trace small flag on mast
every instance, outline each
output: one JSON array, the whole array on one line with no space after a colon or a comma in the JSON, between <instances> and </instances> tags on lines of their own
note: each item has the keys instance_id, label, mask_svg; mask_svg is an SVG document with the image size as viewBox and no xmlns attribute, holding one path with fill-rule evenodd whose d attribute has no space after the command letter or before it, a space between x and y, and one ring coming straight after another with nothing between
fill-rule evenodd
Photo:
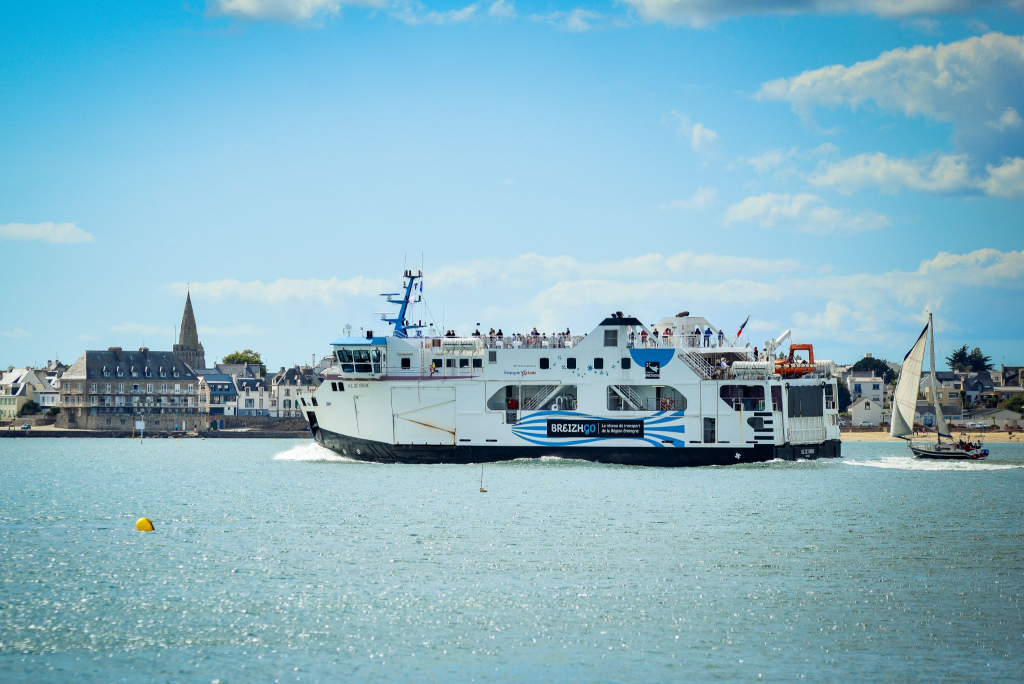
<instances>
[{"instance_id":1,"label":"small flag on mast","mask_svg":"<svg viewBox=\"0 0 1024 684\"><path fill-rule=\"evenodd\" d=\"M746 319L740 327L739 331L737 333L736 337L738 338L749 321L750 319L750 315L748 315Z\"/></svg>"}]
</instances>

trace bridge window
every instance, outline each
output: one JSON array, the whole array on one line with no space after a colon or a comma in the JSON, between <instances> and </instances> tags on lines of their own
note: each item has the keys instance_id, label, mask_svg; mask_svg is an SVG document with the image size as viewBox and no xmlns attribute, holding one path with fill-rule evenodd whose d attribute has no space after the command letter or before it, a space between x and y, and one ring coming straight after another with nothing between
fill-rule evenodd
<instances>
[{"instance_id":1,"label":"bridge window","mask_svg":"<svg viewBox=\"0 0 1024 684\"><path fill-rule=\"evenodd\" d=\"M614 347L618 346L618 330L614 329L605 329L604 332L604 347Z\"/></svg>"},{"instance_id":2,"label":"bridge window","mask_svg":"<svg viewBox=\"0 0 1024 684\"><path fill-rule=\"evenodd\" d=\"M611 411L685 411L687 407L686 397L673 387L661 385L609 385L607 391L607 408Z\"/></svg>"}]
</instances>

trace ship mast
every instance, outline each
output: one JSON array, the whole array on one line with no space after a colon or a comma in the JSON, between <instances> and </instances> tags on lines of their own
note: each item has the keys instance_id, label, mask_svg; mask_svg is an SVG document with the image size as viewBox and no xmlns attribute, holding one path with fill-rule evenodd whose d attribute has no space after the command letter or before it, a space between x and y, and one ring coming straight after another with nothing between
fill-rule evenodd
<instances>
[{"instance_id":1,"label":"ship mast","mask_svg":"<svg viewBox=\"0 0 1024 684\"><path fill-rule=\"evenodd\" d=\"M382 320L394 326L394 337L407 338L407 330L423 328L422 324L409 324L406 320L406 314L408 307L412 300L412 294L417 280L422 279L422 270L415 274L410 269L404 272L405 281L405 293L382 293L381 296L385 297L388 303L401 305L398 313L392 317L382 314ZM421 295L417 295L415 302L421 301Z\"/></svg>"},{"instance_id":2,"label":"ship mast","mask_svg":"<svg viewBox=\"0 0 1024 684\"><path fill-rule=\"evenodd\" d=\"M941 422L941 411L938 399L936 378L933 323L931 311L929 313L929 323L928 321L929 337L930 365L930 381L931 391L936 420L935 426L937 437L937 443L941 442L941 431L939 427Z\"/></svg>"}]
</instances>

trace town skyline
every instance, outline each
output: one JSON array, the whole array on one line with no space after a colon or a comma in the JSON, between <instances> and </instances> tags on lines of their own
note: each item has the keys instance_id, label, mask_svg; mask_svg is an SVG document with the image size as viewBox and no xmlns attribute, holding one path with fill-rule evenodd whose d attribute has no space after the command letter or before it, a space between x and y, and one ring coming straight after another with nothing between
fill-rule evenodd
<instances>
[{"instance_id":1,"label":"town skyline","mask_svg":"<svg viewBox=\"0 0 1024 684\"><path fill-rule=\"evenodd\" d=\"M785 331L842 364L866 354L899 362L932 310L942 357L965 343L1010 366L1024 362L1024 323L1017 314L1024 281L1024 88L1024 18L1012 2L831 3L700 3L683 0L584 3L569 9L546 2L392 2L212 0L177 6L19 5L0 29L0 81L16 106L0 112L0 141L7 163L0 170L0 246L9 257L8 296L0 329L0 364L24 367L107 347L172 349L184 297L190 293L209 360L251 347L273 368L319 360L345 328L382 331L380 293L397 289L403 269L424 267L425 298L438 328L589 332L609 311L624 310L649 324L686 309L733 333L746 317L752 346Z\"/></svg>"}]
</instances>

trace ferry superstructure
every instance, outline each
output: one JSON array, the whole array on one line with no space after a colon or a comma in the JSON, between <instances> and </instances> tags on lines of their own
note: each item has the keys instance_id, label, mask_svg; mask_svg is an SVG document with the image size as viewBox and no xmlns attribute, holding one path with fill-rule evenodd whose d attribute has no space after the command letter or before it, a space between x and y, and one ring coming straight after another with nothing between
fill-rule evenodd
<instances>
[{"instance_id":1,"label":"ferry superstructure","mask_svg":"<svg viewBox=\"0 0 1024 684\"><path fill-rule=\"evenodd\" d=\"M740 335L727 337L705 320L685 312L648 327L635 318L613 313L587 335L507 335L437 336L405 318L423 273L405 271L402 292L383 295L400 309L396 315L381 317L394 328L389 336L346 337L332 342L334 361L320 387L302 404L313 436L319 444L357 460L391 463L478 463L547 456L641 466L701 466L841 456L835 364L814 360L811 345L792 345L788 359L773 358L789 332L769 342L758 358ZM799 349L810 353L806 361L794 356Z\"/></svg>"}]
</instances>

